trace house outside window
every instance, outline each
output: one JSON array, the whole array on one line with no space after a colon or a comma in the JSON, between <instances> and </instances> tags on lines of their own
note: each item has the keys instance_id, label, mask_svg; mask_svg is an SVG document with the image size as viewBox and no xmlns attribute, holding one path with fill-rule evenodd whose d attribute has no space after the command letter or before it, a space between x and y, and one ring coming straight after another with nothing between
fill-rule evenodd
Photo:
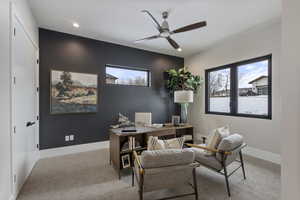
<instances>
[{"instance_id":1,"label":"house outside window","mask_svg":"<svg viewBox=\"0 0 300 200\"><path fill-rule=\"evenodd\" d=\"M249 84L252 84L252 88L253 92L258 93L260 95L267 95L268 93L268 76L261 76L249 82Z\"/></svg>"},{"instance_id":2,"label":"house outside window","mask_svg":"<svg viewBox=\"0 0 300 200\"><path fill-rule=\"evenodd\" d=\"M118 78L108 73L106 73L106 83L109 84L116 84L116 81Z\"/></svg>"}]
</instances>

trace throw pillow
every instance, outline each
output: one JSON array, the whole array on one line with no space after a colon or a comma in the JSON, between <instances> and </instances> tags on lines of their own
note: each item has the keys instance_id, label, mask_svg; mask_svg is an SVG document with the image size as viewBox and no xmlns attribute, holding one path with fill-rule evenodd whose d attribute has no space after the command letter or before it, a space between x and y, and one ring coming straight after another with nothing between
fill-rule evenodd
<instances>
[{"instance_id":1,"label":"throw pillow","mask_svg":"<svg viewBox=\"0 0 300 200\"><path fill-rule=\"evenodd\" d=\"M174 138L166 140L161 140L157 138L159 137L150 136L148 140L148 145L147 143L148 148L146 149L150 150L154 150L171 149L182 149L184 142L184 137Z\"/></svg>"},{"instance_id":2,"label":"throw pillow","mask_svg":"<svg viewBox=\"0 0 300 200\"><path fill-rule=\"evenodd\" d=\"M218 133L220 136L220 140L217 145L216 147L216 149L223 138L224 140L224 138L229 136L230 135L229 126L227 125L223 127L221 127L216 129Z\"/></svg>"},{"instance_id":3,"label":"throw pillow","mask_svg":"<svg viewBox=\"0 0 300 200\"><path fill-rule=\"evenodd\" d=\"M216 130L215 128L209 135L208 138L206 145L207 148L214 149L216 148L216 146L220 139L220 136ZM208 150L206 151L207 155L214 155L214 152L208 151Z\"/></svg>"},{"instance_id":4,"label":"throw pillow","mask_svg":"<svg viewBox=\"0 0 300 200\"><path fill-rule=\"evenodd\" d=\"M160 150L165 149L165 145L163 141L158 139L158 137L150 136L148 140L147 146L147 150Z\"/></svg>"},{"instance_id":5,"label":"throw pillow","mask_svg":"<svg viewBox=\"0 0 300 200\"><path fill-rule=\"evenodd\" d=\"M217 149L219 145L223 138L224 138L230 135L229 127L228 126L224 126L213 130L211 134L209 135L208 140L206 145L208 148ZM208 155L214 155L215 153L210 151L206 151Z\"/></svg>"},{"instance_id":6,"label":"throw pillow","mask_svg":"<svg viewBox=\"0 0 300 200\"><path fill-rule=\"evenodd\" d=\"M177 138L170 139L166 140L163 140L165 145L165 149L182 149L185 139L184 137L179 137Z\"/></svg>"}]
</instances>

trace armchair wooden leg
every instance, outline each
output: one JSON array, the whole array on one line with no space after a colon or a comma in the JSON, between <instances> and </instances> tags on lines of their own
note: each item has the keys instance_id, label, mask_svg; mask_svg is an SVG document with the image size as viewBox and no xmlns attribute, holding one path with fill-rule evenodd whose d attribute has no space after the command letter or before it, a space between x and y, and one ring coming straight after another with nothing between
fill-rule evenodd
<instances>
[{"instance_id":1,"label":"armchair wooden leg","mask_svg":"<svg viewBox=\"0 0 300 200\"><path fill-rule=\"evenodd\" d=\"M194 187L195 195L195 199L198 200L198 192L197 181L196 172L196 168L194 168L193 171L193 177Z\"/></svg>"},{"instance_id":2,"label":"armchair wooden leg","mask_svg":"<svg viewBox=\"0 0 300 200\"><path fill-rule=\"evenodd\" d=\"M244 178L245 180L246 178L245 170L243 158L242 151L239 152L241 164Z\"/></svg>"},{"instance_id":3,"label":"armchair wooden leg","mask_svg":"<svg viewBox=\"0 0 300 200\"><path fill-rule=\"evenodd\" d=\"M227 170L226 166L224 164L224 173L226 184L228 195L230 198L231 194L229 184Z\"/></svg>"},{"instance_id":4,"label":"armchair wooden leg","mask_svg":"<svg viewBox=\"0 0 300 200\"><path fill-rule=\"evenodd\" d=\"M139 191L139 200L143 200L143 190L140 186Z\"/></svg>"},{"instance_id":5,"label":"armchair wooden leg","mask_svg":"<svg viewBox=\"0 0 300 200\"><path fill-rule=\"evenodd\" d=\"M143 174L140 175L139 188L139 199L142 200L143 200L143 192L144 178Z\"/></svg>"},{"instance_id":6,"label":"armchair wooden leg","mask_svg":"<svg viewBox=\"0 0 300 200\"><path fill-rule=\"evenodd\" d=\"M132 187L134 187L134 168L132 166Z\"/></svg>"}]
</instances>

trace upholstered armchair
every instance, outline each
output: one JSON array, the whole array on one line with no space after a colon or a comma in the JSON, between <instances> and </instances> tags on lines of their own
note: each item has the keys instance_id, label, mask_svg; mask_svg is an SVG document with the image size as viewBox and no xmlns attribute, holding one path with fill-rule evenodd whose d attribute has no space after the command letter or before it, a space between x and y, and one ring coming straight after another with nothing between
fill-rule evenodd
<instances>
[{"instance_id":1,"label":"upholstered armchair","mask_svg":"<svg viewBox=\"0 0 300 200\"><path fill-rule=\"evenodd\" d=\"M200 163L201 166L204 166L217 172L224 175L228 194L228 196L231 196L228 178L235 172L239 169L242 168L244 179L246 179L242 150L246 145L243 140L242 136L238 134L234 134L223 138L221 140L217 147L218 148L207 148L204 143L199 145L195 144L188 144L195 153L195 160ZM241 164L228 175L227 167L234 162L238 162Z\"/></svg>"},{"instance_id":2,"label":"upholstered armchair","mask_svg":"<svg viewBox=\"0 0 300 200\"><path fill-rule=\"evenodd\" d=\"M139 196L140 200L143 200L144 193L157 190L175 188L184 186L184 185L193 187L193 193L183 194L171 197L163 198L164 199L176 198L189 195L195 195L196 200L198 200L197 183L196 179L195 168L200 165L194 161L195 157L193 150L189 149L167 149L165 150L144 151L141 155L137 155L137 153L133 152L134 157L134 161L132 179L132 184L134 187L134 176L136 179L138 184L139 190ZM192 179L192 184L190 183Z\"/></svg>"}]
</instances>

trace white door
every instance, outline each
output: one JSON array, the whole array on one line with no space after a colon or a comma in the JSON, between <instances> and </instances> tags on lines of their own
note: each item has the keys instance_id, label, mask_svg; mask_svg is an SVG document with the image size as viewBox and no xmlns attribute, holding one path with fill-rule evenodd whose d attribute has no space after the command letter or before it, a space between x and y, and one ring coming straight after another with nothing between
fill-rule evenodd
<instances>
[{"instance_id":1,"label":"white door","mask_svg":"<svg viewBox=\"0 0 300 200\"><path fill-rule=\"evenodd\" d=\"M13 182L14 194L17 195L36 162L38 158L38 150L37 145L38 143L36 134L38 134L37 128L37 89L36 85L37 81L36 71L37 67L37 53L38 51L30 39L22 25L16 16L12 16L12 21L12 73L12 116L13 134L12 139L13 147L12 151L13 163Z\"/></svg>"}]
</instances>

